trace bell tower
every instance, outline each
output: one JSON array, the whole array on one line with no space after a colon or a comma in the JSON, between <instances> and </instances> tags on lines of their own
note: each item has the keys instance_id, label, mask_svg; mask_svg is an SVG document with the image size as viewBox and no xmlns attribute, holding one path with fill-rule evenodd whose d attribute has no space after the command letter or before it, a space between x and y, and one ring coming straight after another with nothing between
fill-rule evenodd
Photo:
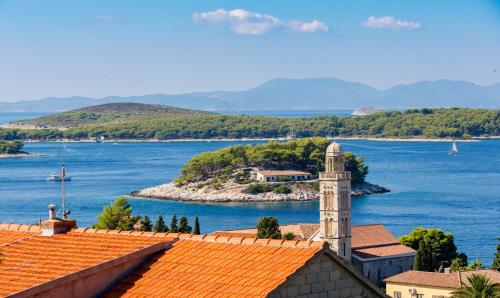
<instances>
[{"instance_id":1,"label":"bell tower","mask_svg":"<svg viewBox=\"0 0 500 298\"><path fill-rule=\"evenodd\" d=\"M325 166L325 171L319 173L320 189L320 239L329 243L330 249L349 262L351 261L351 173L345 170L345 161L342 147L338 144L334 142L328 146L326 153Z\"/></svg>"}]
</instances>

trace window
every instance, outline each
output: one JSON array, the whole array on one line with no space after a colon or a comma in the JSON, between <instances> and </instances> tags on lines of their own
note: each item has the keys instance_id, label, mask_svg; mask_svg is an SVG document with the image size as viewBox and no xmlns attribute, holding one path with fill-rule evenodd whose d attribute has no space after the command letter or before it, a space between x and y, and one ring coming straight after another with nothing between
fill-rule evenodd
<instances>
[{"instance_id":1,"label":"window","mask_svg":"<svg viewBox=\"0 0 500 298\"><path fill-rule=\"evenodd\" d=\"M401 298L402 296L401 297L401 292L397 291L394 291L393 296L393 298Z\"/></svg>"},{"instance_id":2,"label":"window","mask_svg":"<svg viewBox=\"0 0 500 298\"><path fill-rule=\"evenodd\" d=\"M424 298L424 294L417 294L417 298Z\"/></svg>"}]
</instances>

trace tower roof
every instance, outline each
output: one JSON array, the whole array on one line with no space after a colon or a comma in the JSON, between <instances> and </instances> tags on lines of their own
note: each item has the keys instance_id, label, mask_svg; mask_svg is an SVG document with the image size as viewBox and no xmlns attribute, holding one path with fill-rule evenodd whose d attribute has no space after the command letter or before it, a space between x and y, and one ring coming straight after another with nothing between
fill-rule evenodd
<instances>
[{"instance_id":1,"label":"tower roof","mask_svg":"<svg viewBox=\"0 0 500 298\"><path fill-rule=\"evenodd\" d=\"M326 153L327 155L331 155L336 156L343 155L343 149L341 145L335 142L332 142L327 148Z\"/></svg>"}]
</instances>

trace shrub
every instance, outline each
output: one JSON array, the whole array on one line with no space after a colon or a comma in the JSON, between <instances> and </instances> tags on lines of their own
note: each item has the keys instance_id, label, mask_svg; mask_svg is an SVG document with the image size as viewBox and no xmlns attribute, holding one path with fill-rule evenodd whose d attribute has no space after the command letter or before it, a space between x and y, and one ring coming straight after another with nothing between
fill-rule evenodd
<instances>
[{"instance_id":1,"label":"shrub","mask_svg":"<svg viewBox=\"0 0 500 298\"><path fill-rule=\"evenodd\" d=\"M276 194L288 194L292 192L291 188L287 185L285 183L274 188L273 191Z\"/></svg>"},{"instance_id":2,"label":"shrub","mask_svg":"<svg viewBox=\"0 0 500 298\"><path fill-rule=\"evenodd\" d=\"M262 193L269 192L273 190L273 187L269 184L259 183L255 183L257 184L251 184L243 190L243 193L250 194L257 194Z\"/></svg>"},{"instance_id":3,"label":"shrub","mask_svg":"<svg viewBox=\"0 0 500 298\"><path fill-rule=\"evenodd\" d=\"M292 240L294 239L296 235L292 232L287 232L288 233L284 233L282 236L282 239L287 240Z\"/></svg>"}]
</instances>

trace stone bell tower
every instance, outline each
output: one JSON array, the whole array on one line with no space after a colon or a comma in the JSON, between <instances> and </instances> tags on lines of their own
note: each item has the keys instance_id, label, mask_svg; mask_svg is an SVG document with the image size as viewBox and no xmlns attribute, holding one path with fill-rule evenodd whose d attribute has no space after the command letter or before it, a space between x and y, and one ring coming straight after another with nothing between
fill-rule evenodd
<instances>
[{"instance_id":1,"label":"stone bell tower","mask_svg":"<svg viewBox=\"0 0 500 298\"><path fill-rule=\"evenodd\" d=\"M351 173L345 170L345 161L342 147L338 144L334 142L328 146L326 153L325 168L324 172L319 173L320 189L320 234L321 240L329 243L330 249L337 253L338 256L342 257L349 262L351 261Z\"/></svg>"}]
</instances>

